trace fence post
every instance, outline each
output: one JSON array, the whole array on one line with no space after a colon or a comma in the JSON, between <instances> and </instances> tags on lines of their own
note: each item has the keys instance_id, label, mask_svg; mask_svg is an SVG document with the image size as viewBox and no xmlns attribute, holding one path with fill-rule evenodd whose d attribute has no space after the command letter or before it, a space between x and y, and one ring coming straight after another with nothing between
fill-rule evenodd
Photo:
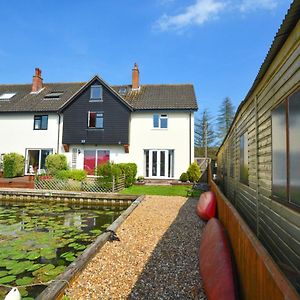
<instances>
[{"instance_id":1,"label":"fence post","mask_svg":"<svg viewBox=\"0 0 300 300\"><path fill-rule=\"evenodd\" d=\"M113 174L112 183L112 192L116 191L115 190L115 177Z\"/></svg>"}]
</instances>

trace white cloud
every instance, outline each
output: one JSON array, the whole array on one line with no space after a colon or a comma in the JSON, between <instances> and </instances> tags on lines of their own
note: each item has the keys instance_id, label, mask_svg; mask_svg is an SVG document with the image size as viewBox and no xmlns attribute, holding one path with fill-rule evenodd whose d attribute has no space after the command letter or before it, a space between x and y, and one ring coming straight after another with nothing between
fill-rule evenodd
<instances>
[{"instance_id":1,"label":"white cloud","mask_svg":"<svg viewBox=\"0 0 300 300\"><path fill-rule=\"evenodd\" d=\"M240 11L245 12L253 10L261 9L272 10L276 8L277 6L277 1L275 0L242 0L239 6Z\"/></svg>"},{"instance_id":2,"label":"white cloud","mask_svg":"<svg viewBox=\"0 0 300 300\"><path fill-rule=\"evenodd\" d=\"M257 10L273 10L277 7L279 0L208 0L197 0L194 4L186 7L183 12L176 15L169 15L165 14L158 19L154 25L154 28L163 31L173 30L179 32L192 25L201 25L211 20L218 18L221 13L229 13L240 12L245 13ZM162 3L170 3L175 0L158 0Z\"/></svg>"},{"instance_id":3,"label":"white cloud","mask_svg":"<svg viewBox=\"0 0 300 300\"><path fill-rule=\"evenodd\" d=\"M180 30L193 24L200 25L210 20L217 18L220 12L223 11L226 5L225 2L218 1L214 0L197 0L195 4L186 7L183 13L177 15L171 16L165 14L156 22L155 27L162 31L171 30Z\"/></svg>"}]
</instances>

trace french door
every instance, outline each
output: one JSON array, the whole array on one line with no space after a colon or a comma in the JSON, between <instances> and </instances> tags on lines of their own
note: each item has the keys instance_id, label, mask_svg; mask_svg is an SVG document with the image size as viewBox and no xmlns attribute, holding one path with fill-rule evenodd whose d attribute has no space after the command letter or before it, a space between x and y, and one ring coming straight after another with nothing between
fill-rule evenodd
<instances>
[{"instance_id":1,"label":"french door","mask_svg":"<svg viewBox=\"0 0 300 300\"><path fill-rule=\"evenodd\" d=\"M25 171L26 175L34 174L38 174L42 171L40 170L45 170L45 164L46 158L48 155L53 153L53 149L27 149L26 152L26 166Z\"/></svg>"},{"instance_id":2,"label":"french door","mask_svg":"<svg viewBox=\"0 0 300 300\"><path fill-rule=\"evenodd\" d=\"M153 178L169 178L173 177L173 150L159 150L153 149L155 150L145 150L146 170L146 177Z\"/></svg>"}]
</instances>

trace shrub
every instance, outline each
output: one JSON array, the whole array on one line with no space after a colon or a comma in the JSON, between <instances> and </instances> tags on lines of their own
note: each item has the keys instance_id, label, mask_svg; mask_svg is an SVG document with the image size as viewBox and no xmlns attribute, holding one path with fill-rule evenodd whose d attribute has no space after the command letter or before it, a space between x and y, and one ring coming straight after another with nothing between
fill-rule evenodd
<instances>
[{"instance_id":1,"label":"shrub","mask_svg":"<svg viewBox=\"0 0 300 300\"><path fill-rule=\"evenodd\" d=\"M5 154L3 160L3 172L4 177L10 178L24 175L24 156L20 155L22 154L14 153L7 153L9 154Z\"/></svg>"},{"instance_id":2,"label":"shrub","mask_svg":"<svg viewBox=\"0 0 300 300\"><path fill-rule=\"evenodd\" d=\"M187 174L189 181L193 182L197 182L200 178L201 177L201 173L200 168L197 163L193 162L195 163L192 163L189 167L187 171Z\"/></svg>"},{"instance_id":3,"label":"shrub","mask_svg":"<svg viewBox=\"0 0 300 300\"><path fill-rule=\"evenodd\" d=\"M105 178L104 179L102 178L99 179L100 182L106 181L108 182L112 182L114 176L115 180L115 184L119 182L120 175L122 174L122 171L118 164L114 164L109 162L106 163L96 167L98 168L97 169L96 172L97 176L101 176Z\"/></svg>"},{"instance_id":4,"label":"shrub","mask_svg":"<svg viewBox=\"0 0 300 300\"><path fill-rule=\"evenodd\" d=\"M187 182L189 179L187 173L185 173L185 172L181 174L180 177L180 181L183 182Z\"/></svg>"},{"instance_id":5,"label":"shrub","mask_svg":"<svg viewBox=\"0 0 300 300\"><path fill-rule=\"evenodd\" d=\"M82 180L86 179L87 175L86 171L82 170L59 170L61 171L57 171L55 175L55 178L60 179L66 180L67 179L72 179L78 181L84 181Z\"/></svg>"},{"instance_id":6,"label":"shrub","mask_svg":"<svg viewBox=\"0 0 300 300\"><path fill-rule=\"evenodd\" d=\"M65 155L61 154L51 154L46 157L46 163L45 163L48 173L54 175L59 171L63 170L67 170L68 165L67 164L67 159Z\"/></svg>"},{"instance_id":7,"label":"shrub","mask_svg":"<svg viewBox=\"0 0 300 300\"><path fill-rule=\"evenodd\" d=\"M120 163L118 165L122 171L122 174L125 174L125 187L129 187L130 186L134 183L136 179L135 179L137 172L137 165L134 163Z\"/></svg>"}]
</instances>

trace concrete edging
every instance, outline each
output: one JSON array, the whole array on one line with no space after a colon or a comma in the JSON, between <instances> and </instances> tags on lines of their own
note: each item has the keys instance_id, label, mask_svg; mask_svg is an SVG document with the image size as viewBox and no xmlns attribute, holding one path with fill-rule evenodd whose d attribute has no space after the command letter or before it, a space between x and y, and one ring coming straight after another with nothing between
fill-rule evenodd
<instances>
[{"instance_id":1,"label":"concrete edging","mask_svg":"<svg viewBox=\"0 0 300 300\"><path fill-rule=\"evenodd\" d=\"M4 189L0 188L0 200L9 201L21 201L25 202L30 201L56 201L69 203L90 204L126 204L130 203L138 197L137 195L123 195L115 193L99 193L79 192L65 191L43 190L17 189Z\"/></svg>"},{"instance_id":2,"label":"concrete edging","mask_svg":"<svg viewBox=\"0 0 300 300\"><path fill-rule=\"evenodd\" d=\"M59 299L62 295L65 289L79 274L88 263L104 245L108 240L111 234L110 232L105 232L98 236L94 243L89 246L79 257L66 268L65 272L58 276L36 299L39 300L48 300ZM107 229L115 232L118 228L144 199L144 196L140 196L110 225Z\"/></svg>"}]
</instances>

